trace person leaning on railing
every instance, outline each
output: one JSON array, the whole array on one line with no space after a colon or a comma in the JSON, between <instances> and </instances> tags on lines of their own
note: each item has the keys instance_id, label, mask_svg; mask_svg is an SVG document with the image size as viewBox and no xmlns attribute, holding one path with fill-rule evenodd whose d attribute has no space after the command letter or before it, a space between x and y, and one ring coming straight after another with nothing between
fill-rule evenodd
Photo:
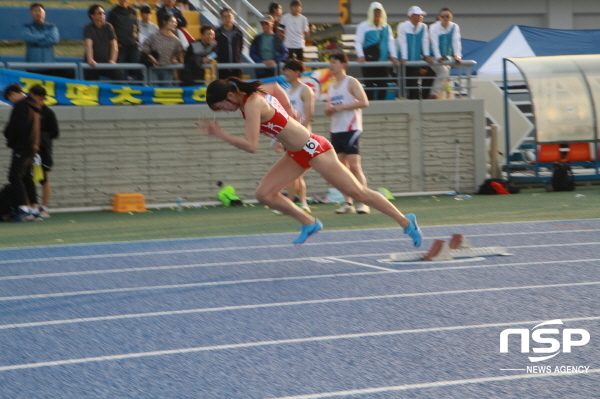
<instances>
[{"instance_id":1,"label":"person leaning on railing","mask_svg":"<svg viewBox=\"0 0 600 399\"><path fill-rule=\"evenodd\" d=\"M451 60L460 63L462 58L462 49L460 29L456 23L452 22L453 14L449 8L443 8L438 15L438 21L429 26L429 33L434 59L440 63ZM450 65L431 64L431 67L437 75L431 93L430 98L437 98L442 97L444 83L447 83L450 76Z\"/></svg>"},{"instance_id":2,"label":"person leaning on railing","mask_svg":"<svg viewBox=\"0 0 600 399\"><path fill-rule=\"evenodd\" d=\"M409 8L407 15L409 19L399 24L397 28L397 37L399 54L398 58L403 66L408 61L420 61L424 60L431 64L435 61L430 56L430 43L427 25L422 22L423 18L426 14L419 6L413 6ZM431 68L427 67L406 67L406 86L408 99L425 99L429 98L431 85L435 74ZM419 79L422 85L419 88Z\"/></svg>"},{"instance_id":3,"label":"person leaning on railing","mask_svg":"<svg viewBox=\"0 0 600 399\"><path fill-rule=\"evenodd\" d=\"M177 25L177 19L173 16L168 14L163 16L159 21L160 30L148 38L144 43L142 50L142 59L147 58L148 62L151 66L158 67L179 63L183 49L181 42L175 33ZM150 78L154 81L160 81L171 82L174 78L174 71L171 69L152 69Z\"/></svg>"},{"instance_id":4,"label":"person leaning on railing","mask_svg":"<svg viewBox=\"0 0 600 399\"><path fill-rule=\"evenodd\" d=\"M184 58L184 68L181 72L182 86L189 86L205 84L205 68L210 65L215 60L216 56L215 50L217 45L215 38L215 32L213 27L209 25L203 25L200 30L201 38L191 43L186 51Z\"/></svg>"},{"instance_id":5,"label":"person leaning on railing","mask_svg":"<svg viewBox=\"0 0 600 399\"><path fill-rule=\"evenodd\" d=\"M84 59L91 67L95 67L100 63L110 63L115 64L118 56L118 48L117 37L113 27L110 23L105 22L105 11L103 7L97 4L93 4L88 10L88 16L92 22L84 27L84 34L85 54ZM85 80L97 80L100 76L104 76L114 80L121 80L121 71L114 69L85 69Z\"/></svg>"},{"instance_id":6,"label":"person leaning on railing","mask_svg":"<svg viewBox=\"0 0 600 399\"><path fill-rule=\"evenodd\" d=\"M241 57L244 39L242 30L235 24L235 17L231 8L223 8L220 13L222 23L220 27L216 29L215 36L217 43L217 61L220 63L241 63ZM225 79L231 76L242 78L242 69L237 68L235 69L218 69L219 79Z\"/></svg>"},{"instance_id":7,"label":"person leaning on railing","mask_svg":"<svg viewBox=\"0 0 600 399\"><path fill-rule=\"evenodd\" d=\"M391 60L395 64L399 64L396 55L396 45L393 37L392 28L387 22L387 15L385 10L379 2L372 2L367 13L367 19L359 24L356 29L355 46L358 62L363 63L367 62ZM364 83L367 88L366 94L369 100L385 100L388 81L383 78L390 77L390 68L386 67L365 67L361 67L364 79ZM374 88L380 88L380 90L369 90Z\"/></svg>"}]
</instances>

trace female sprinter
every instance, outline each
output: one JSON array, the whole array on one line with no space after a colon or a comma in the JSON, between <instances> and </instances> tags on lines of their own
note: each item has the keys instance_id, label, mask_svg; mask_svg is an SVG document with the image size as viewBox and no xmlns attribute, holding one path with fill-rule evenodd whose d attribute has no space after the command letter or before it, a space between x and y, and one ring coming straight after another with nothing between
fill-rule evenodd
<instances>
[{"instance_id":1,"label":"female sprinter","mask_svg":"<svg viewBox=\"0 0 600 399\"><path fill-rule=\"evenodd\" d=\"M204 117L197 124L199 129L209 135L214 136L244 151L255 153L258 148L259 134L278 139L286 149L286 153L270 168L260 183L255 194L259 202L294 218L302 224L301 233L293 243L302 245L310 236L323 229L322 223L293 203L291 199L281 194L281 190L302 175L312 167L318 173L327 181L343 193L378 210L394 219L412 239L415 246L419 247L423 239L414 214L403 215L392 203L379 193L362 185L338 159L329 142L326 138L311 133L297 121L289 117L278 99L289 105L289 100L283 89L276 84L263 87L261 81L245 82L231 77L226 80L216 80L207 87L206 102L213 111L241 111L246 121L243 137L230 134L221 129L218 122Z\"/></svg>"}]
</instances>

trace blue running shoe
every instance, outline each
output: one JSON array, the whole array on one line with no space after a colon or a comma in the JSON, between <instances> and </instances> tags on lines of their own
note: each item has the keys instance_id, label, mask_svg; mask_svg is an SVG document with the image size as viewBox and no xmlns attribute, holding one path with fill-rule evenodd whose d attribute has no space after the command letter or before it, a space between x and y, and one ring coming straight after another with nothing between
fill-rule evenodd
<instances>
[{"instance_id":1,"label":"blue running shoe","mask_svg":"<svg viewBox=\"0 0 600 399\"><path fill-rule=\"evenodd\" d=\"M422 243L422 237L423 239L422 233L417 223L415 214L406 214L406 218L410 220L410 225L403 230L403 232L411 237L413 241L414 247L420 247Z\"/></svg>"},{"instance_id":2,"label":"blue running shoe","mask_svg":"<svg viewBox=\"0 0 600 399\"><path fill-rule=\"evenodd\" d=\"M301 244L305 243L310 236L314 234L323 229L323 225L321 221L315 218L315 223L308 225L301 225L301 233L297 239L293 241L293 244Z\"/></svg>"}]
</instances>

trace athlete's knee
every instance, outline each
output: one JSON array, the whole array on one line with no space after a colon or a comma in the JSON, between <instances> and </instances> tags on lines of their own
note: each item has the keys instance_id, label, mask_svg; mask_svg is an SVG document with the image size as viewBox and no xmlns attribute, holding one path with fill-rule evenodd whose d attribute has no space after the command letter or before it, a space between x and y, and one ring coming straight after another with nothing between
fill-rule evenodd
<instances>
[{"instance_id":1,"label":"athlete's knee","mask_svg":"<svg viewBox=\"0 0 600 399\"><path fill-rule=\"evenodd\" d=\"M263 204L268 205L273 202L274 198L277 193L275 193L259 188L255 191L255 196L258 201Z\"/></svg>"}]
</instances>

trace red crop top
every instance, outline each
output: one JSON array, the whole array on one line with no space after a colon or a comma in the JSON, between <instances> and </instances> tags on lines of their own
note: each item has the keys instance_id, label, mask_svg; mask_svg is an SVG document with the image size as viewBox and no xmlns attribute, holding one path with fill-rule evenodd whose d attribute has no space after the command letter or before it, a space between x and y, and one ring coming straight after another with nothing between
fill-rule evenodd
<instances>
[{"instance_id":1,"label":"red crop top","mask_svg":"<svg viewBox=\"0 0 600 399\"><path fill-rule=\"evenodd\" d=\"M260 127L260 133L267 136L271 138L276 138L277 134L283 130L287 124L289 116L280 103L274 96L270 95L265 95L265 100L274 108L275 112L273 116L269 121L265 122L261 122ZM243 103L245 104L249 96L244 96ZM245 119L245 114L242 110L242 114Z\"/></svg>"}]
</instances>

